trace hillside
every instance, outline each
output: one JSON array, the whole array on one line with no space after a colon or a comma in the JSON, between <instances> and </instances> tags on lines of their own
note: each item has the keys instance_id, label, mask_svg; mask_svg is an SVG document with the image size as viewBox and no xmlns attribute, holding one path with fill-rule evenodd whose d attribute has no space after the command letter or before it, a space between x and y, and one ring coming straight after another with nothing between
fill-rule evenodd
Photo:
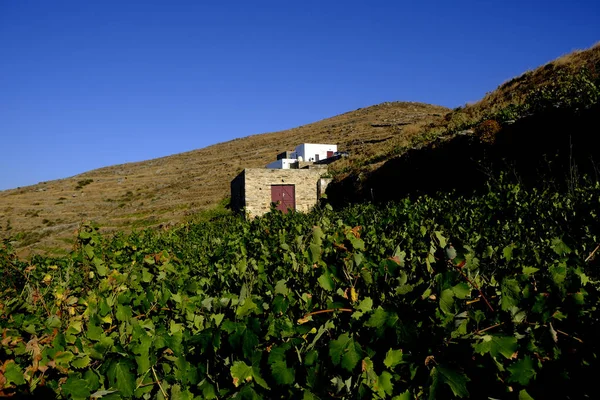
<instances>
[{"instance_id":1,"label":"hillside","mask_svg":"<svg viewBox=\"0 0 600 400\"><path fill-rule=\"evenodd\" d=\"M279 152L291 149L301 142L321 142L338 143L339 149L351 153L349 158L332 164L329 168L336 181L331 187L331 200L339 204L365 200L393 200L409 194L457 189L472 190L487 181L493 168L496 173L507 170L524 180L540 181L540 165L547 166L547 155L556 156L553 173L562 181L565 174L597 173L598 143L587 127L598 125L600 90L600 43L589 49L568 54L502 84L478 102L451 110L438 106L406 102L386 103L356 110L317 122L285 131L255 135L164 158L97 169L73 177L0 192L0 239L10 238L21 255L36 253L60 253L71 246L74 231L84 219L98 222L106 232L176 223L222 203L229 193L229 183L243 168L264 166ZM453 179L441 179L442 172Z\"/></svg>"},{"instance_id":2,"label":"hillside","mask_svg":"<svg viewBox=\"0 0 600 400\"><path fill-rule=\"evenodd\" d=\"M217 204L229 195L229 182L245 167L260 167L273 160L278 152L292 149L301 142L320 142L337 143L340 149L360 157L373 157L373 144L382 144L390 141L407 143L412 132L404 127L422 121L431 123L441 119L449 110L443 107L410 102L392 102L360 109L314 123L284 131L250 136L188 152L148 161L112 166L91 171L69 178L41 183L31 186L0 192L0 237L17 239L14 245L21 255L33 253L58 253L71 247L74 232L83 220L97 221L105 231L129 230L133 228L175 223Z\"/></svg>"},{"instance_id":3,"label":"hillside","mask_svg":"<svg viewBox=\"0 0 600 400\"><path fill-rule=\"evenodd\" d=\"M488 181L502 174L510 174L516 182L534 185L554 184L572 188L583 175L598 177L600 157L600 138L594 134L600 124L600 43L587 50L573 52L508 81L476 103L454 109L443 118L431 123L418 122L406 128L412 139L408 144L391 139L385 143L375 144L371 150L375 156L356 157L332 166L331 171L336 177L336 183L332 186L330 200L338 204L368 200L383 201L400 199L408 195L441 191L457 191L469 192L484 187Z\"/></svg>"}]
</instances>

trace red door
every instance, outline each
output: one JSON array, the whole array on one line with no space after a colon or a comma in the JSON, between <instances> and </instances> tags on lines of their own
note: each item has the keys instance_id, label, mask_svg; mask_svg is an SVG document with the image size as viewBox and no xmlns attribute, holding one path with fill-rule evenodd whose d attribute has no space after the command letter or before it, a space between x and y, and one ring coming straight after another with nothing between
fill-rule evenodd
<instances>
[{"instance_id":1,"label":"red door","mask_svg":"<svg viewBox=\"0 0 600 400\"><path fill-rule=\"evenodd\" d=\"M285 213L289 210L295 210L295 185L271 185L271 199L273 203L275 203L277 209Z\"/></svg>"},{"instance_id":2,"label":"red door","mask_svg":"<svg viewBox=\"0 0 600 400\"><path fill-rule=\"evenodd\" d=\"M334 153L333 151L327 151L327 158L333 157Z\"/></svg>"}]
</instances>

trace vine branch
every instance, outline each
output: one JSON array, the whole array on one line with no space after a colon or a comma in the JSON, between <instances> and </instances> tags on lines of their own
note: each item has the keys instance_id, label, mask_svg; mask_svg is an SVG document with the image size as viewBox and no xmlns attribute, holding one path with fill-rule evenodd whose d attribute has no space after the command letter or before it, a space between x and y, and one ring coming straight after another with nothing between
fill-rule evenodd
<instances>
[{"instance_id":1,"label":"vine branch","mask_svg":"<svg viewBox=\"0 0 600 400\"><path fill-rule=\"evenodd\" d=\"M161 384L159 380L155 371L154 366L151 367L151 368L156 381L165 399L169 398L168 397Z\"/></svg>"},{"instance_id":2,"label":"vine branch","mask_svg":"<svg viewBox=\"0 0 600 400\"><path fill-rule=\"evenodd\" d=\"M315 311L307 314L306 313L305 318L306 318L310 316L325 313L334 312L338 311L345 312L351 312L355 311L353 309L341 308L335 308L331 309L328 309Z\"/></svg>"},{"instance_id":3,"label":"vine branch","mask_svg":"<svg viewBox=\"0 0 600 400\"><path fill-rule=\"evenodd\" d=\"M494 308L492 306L482 291L472 280L468 278L466 274L464 274L460 268L452 264L455 268L471 286L475 288L479 293L481 297L485 302L489 309L493 312L495 312Z\"/></svg>"},{"instance_id":4,"label":"vine branch","mask_svg":"<svg viewBox=\"0 0 600 400\"><path fill-rule=\"evenodd\" d=\"M596 247L585 260L584 262L587 262L593 257L600 247L600 245L599 243Z\"/></svg>"}]
</instances>

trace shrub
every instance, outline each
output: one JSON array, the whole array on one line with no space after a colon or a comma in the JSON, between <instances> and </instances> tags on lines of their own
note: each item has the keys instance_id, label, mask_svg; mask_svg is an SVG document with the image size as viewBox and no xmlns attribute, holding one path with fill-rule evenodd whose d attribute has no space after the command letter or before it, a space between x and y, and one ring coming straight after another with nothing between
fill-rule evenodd
<instances>
[{"instance_id":1,"label":"shrub","mask_svg":"<svg viewBox=\"0 0 600 400\"><path fill-rule=\"evenodd\" d=\"M482 122L475 127L475 132L482 142L491 144L494 143L497 133L501 130L501 126L497 121L492 119L489 119Z\"/></svg>"}]
</instances>

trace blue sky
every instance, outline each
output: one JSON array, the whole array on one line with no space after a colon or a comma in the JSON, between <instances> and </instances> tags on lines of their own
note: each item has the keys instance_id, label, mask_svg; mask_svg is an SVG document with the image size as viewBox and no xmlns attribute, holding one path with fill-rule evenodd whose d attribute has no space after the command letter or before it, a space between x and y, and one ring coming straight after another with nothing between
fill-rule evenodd
<instances>
[{"instance_id":1,"label":"blue sky","mask_svg":"<svg viewBox=\"0 0 600 400\"><path fill-rule=\"evenodd\" d=\"M503 82L573 50L587 48L600 40L600 2L596 1L360 1L260 1L154 1L56 1L0 0L0 190L66 177L108 165L145 160L200 148L239 137L291 128L362 107L388 101L417 101L453 107L477 100Z\"/></svg>"}]
</instances>

